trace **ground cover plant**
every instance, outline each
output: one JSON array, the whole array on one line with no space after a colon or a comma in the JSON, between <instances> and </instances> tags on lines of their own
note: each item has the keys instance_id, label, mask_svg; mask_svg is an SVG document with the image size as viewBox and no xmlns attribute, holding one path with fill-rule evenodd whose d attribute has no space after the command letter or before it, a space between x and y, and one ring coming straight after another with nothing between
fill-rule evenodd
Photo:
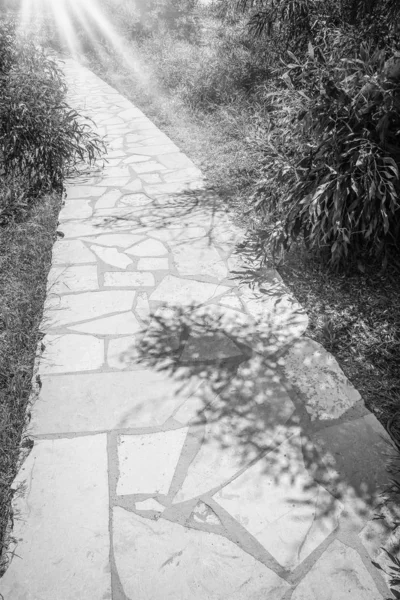
<instances>
[{"instance_id":1,"label":"ground cover plant","mask_svg":"<svg viewBox=\"0 0 400 600\"><path fill-rule=\"evenodd\" d=\"M36 351L42 335L39 328L45 299L47 273L50 267L52 245L56 238L57 218L61 203L64 179L83 161L92 162L102 149L102 141L91 132L90 125L65 102L66 89L59 64L31 38L17 35L17 24L12 18L0 19L0 575L7 562L6 539L11 517L11 486L24 452L30 447L27 439L21 444L26 423Z\"/></svg>"}]
</instances>

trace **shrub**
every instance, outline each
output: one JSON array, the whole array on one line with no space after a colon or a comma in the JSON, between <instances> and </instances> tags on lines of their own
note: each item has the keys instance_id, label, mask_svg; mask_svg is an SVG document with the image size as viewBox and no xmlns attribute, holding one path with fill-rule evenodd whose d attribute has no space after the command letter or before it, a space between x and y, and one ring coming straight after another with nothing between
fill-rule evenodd
<instances>
[{"instance_id":1,"label":"shrub","mask_svg":"<svg viewBox=\"0 0 400 600\"><path fill-rule=\"evenodd\" d=\"M284 90L277 90L269 97L270 107L280 115L279 130L273 132L266 144L264 165L265 175L259 182L255 196L256 208L269 218L274 214L275 226L267 225L263 243L274 252L281 248L288 248L301 233L308 248L315 250L334 268L342 267L351 259L380 259L385 265L392 251L399 249L400 220L399 190L400 143L400 62L395 56L387 60L384 51L362 44L354 54L348 49L356 46L354 39L332 31L317 47L310 46L308 55L302 63L292 54L282 77L286 85ZM290 108L287 120L281 118L285 110L283 99ZM273 142L274 137L278 139L278 148Z\"/></svg>"},{"instance_id":2,"label":"shrub","mask_svg":"<svg viewBox=\"0 0 400 600\"><path fill-rule=\"evenodd\" d=\"M37 194L56 187L60 188L65 177L78 161L94 161L104 147L100 138L92 132L88 123L65 102L66 87L60 65L30 38L17 36L15 24L9 21L0 23L0 45L2 59L0 63L0 161L1 167L6 176L19 174L26 180L31 193Z\"/></svg>"}]
</instances>

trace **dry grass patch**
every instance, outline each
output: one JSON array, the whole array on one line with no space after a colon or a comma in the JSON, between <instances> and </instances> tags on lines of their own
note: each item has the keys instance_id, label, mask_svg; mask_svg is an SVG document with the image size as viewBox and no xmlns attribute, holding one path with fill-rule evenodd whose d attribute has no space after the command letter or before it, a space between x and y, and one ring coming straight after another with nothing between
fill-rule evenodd
<instances>
[{"instance_id":1,"label":"dry grass patch","mask_svg":"<svg viewBox=\"0 0 400 600\"><path fill-rule=\"evenodd\" d=\"M53 194L43 198L32 206L25 221L0 228L0 552L5 545L7 528L11 514L10 509L12 494L10 487L19 467L21 456L21 442L27 422L27 409L30 397L34 363L37 345L41 338L40 327L46 290L46 281L51 259L51 252L55 237L60 202L59 195ZM0 561L0 577L8 559L6 554ZM22 448L28 449L30 444L28 439L22 441Z\"/></svg>"}]
</instances>

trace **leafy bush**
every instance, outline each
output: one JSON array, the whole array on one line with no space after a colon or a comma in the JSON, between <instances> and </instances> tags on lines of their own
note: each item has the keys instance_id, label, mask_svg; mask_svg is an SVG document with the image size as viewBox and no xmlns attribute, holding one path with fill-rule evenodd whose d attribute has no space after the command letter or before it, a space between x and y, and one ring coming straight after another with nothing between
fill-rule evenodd
<instances>
[{"instance_id":1,"label":"leafy bush","mask_svg":"<svg viewBox=\"0 0 400 600\"><path fill-rule=\"evenodd\" d=\"M382 260L385 265L391 252L399 249L400 219L399 191L400 143L400 61L396 57L386 60L385 51L362 44L358 51L349 56L349 46L355 48L355 40L332 31L315 47L311 46L303 63L290 53L289 62L282 77L287 89L267 95L271 110L276 110L280 115L279 130L273 132L266 144L265 175L260 181L255 196L257 209L270 217L275 214L275 226L267 226L263 242L275 252L281 247L288 248L301 233L308 247L317 251L333 268L344 266L350 257ZM288 119L282 119L282 114L289 105Z\"/></svg>"},{"instance_id":2,"label":"leafy bush","mask_svg":"<svg viewBox=\"0 0 400 600\"><path fill-rule=\"evenodd\" d=\"M88 123L65 102L66 87L60 65L30 38L17 36L15 23L2 21L0 25L0 47L1 51L0 74L0 164L4 174L8 176L20 174L26 181L31 193L37 194L55 187L60 187L66 174L80 161L93 162L103 148L102 140L92 132Z\"/></svg>"}]
</instances>

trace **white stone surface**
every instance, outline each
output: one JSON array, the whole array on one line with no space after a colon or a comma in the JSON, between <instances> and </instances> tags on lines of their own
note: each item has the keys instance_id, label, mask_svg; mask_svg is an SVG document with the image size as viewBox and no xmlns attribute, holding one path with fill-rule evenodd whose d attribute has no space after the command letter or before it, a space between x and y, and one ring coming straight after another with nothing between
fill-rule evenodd
<instances>
[{"instance_id":1,"label":"white stone surface","mask_svg":"<svg viewBox=\"0 0 400 600\"><path fill-rule=\"evenodd\" d=\"M144 194L138 193L140 194L126 194L121 198L120 203L121 205L128 206L134 208L140 208L146 206L153 203L153 200L149 198Z\"/></svg>"},{"instance_id":2,"label":"white stone surface","mask_svg":"<svg viewBox=\"0 0 400 600\"><path fill-rule=\"evenodd\" d=\"M54 327L84 321L112 313L124 312L129 311L132 307L136 292L123 290L119 291L112 291L84 292L79 294L50 298L46 301L45 316L50 327Z\"/></svg>"},{"instance_id":3,"label":"white stone surface","mask_svg":"<svg viewBox=\"0 0 400 600\"><path fill-rule=\"evenodd\" d=\"M110 368L125 370L134 368L138 354L137 347L137 338L133 336L122 337L109 340L107 354L107 362Z\"/></svg>"},{"instance_id":4,"label":"white stone surface","mask_svg":"<svg viewBox=\"0 0 400 600\"><path fill-rule=\"evenodd\" d=\"M150 297L151 301L163 302L171 304L185 305L204 302L209 300L214 296L228 291L228 288L224 286L191 280L182 279L168 274Z\"/></svg>"},{"instance_id":5,"label":"white stone surface","mask_svg":"<svg viewBox=\"0 0 400 600\"><path fill-rule=\"evenodd\" d=\"M82 324L69 327L69 329L75 331L83 333L89 333L97 335L124 335L137 333L141 327L136 318L131 311L100 319L93 320Z\"/></svg>"},{"instance_id":6,"label":"white stone surface","mask_svg":"<svg viewBox=\"0 0 400 600\"><path fill-rule=\"evenodd\" d=\"M354 549L346 546L336 539L329 547L305 577L298 585L292 596L292 600L383 600L382 596L378 591L372 578L366 569L360 557Z\"/></svg>"},{"instance_id":7,"label":"white stone surface","mask_svg":"<svg viewBox=\"0 0 400 600\"><path fill-rule=\"evenodd\" d=\"M224 484L236 475L265 449L272 446L282 435L282 428L294 411L293 404L287 395L276 389L269 377L253 383L246 372L232 383L210 407L210 418L206 428L204 441L198 453L190 465L185 479L176 497L180 502L206 493ZM202 408L194 395L190 402L180 408L173 417L184 424L183 418L200 412ZM210 401L210 395L203 390L198 396L202 401L203 407ZM258 389L266 385L272 388L271 393Z\"/></svg>"},{"instance_id":8,"label":"white stone surface","mask_svg":"<svg viewBox=\"0 0 400 600\"><path fill-rule=\"evenodd\" d=\"M225 264L215 247L207 245L207 241L193 241L174 245L173 250L173 260L180 275L185 276L194 276L198 274L211 276L219 279L223 279L227 277L228 271Z\"/></svg>"},{"instance_id":9,"label":"white stone surface","mask_svg":"<svg viewBox=\"0 0 400 600\"><path fill-rule=\"evenodd\" d=\"M176 170L171 173L164 174L164 180L168 183L172 182L185 181L189 181L196 180L202 177L201 171L196 167L189 167L182 169Z\"/></svg>"},{"instance_id":10,"label":"white stone surface","mask_svg":"<svg viewBox=\"0 0 400 600\"><path fill-rule=\"evenodd\" d=\"M99 289L97 270L97 265L83 265L81 266L52 267L49 273L48 277L47 294L63 294L76 292L93 291Z\"/></svg>"},{"instance_id":11,"label":"white stone surface","mask_svg":"<svg viewBox=\"0 0 400 600\"><path fill-rule=\"evenodd\" d=\"M139 292L137 295L137 299L135 309L136 313L142 321L146 321L149 317L150 313L150 308L147 294L143 292Z\"/></svg>"},{"instance_id":12,"label":"white stone surface","mask_svg":"<svg viewBox=\"0 0 400 600\"><path fill-rule=\"evenodd\" d=\"M123 287L127 288L132 287L154 287L155 283L154 274L147 272L106 272L104 275L104 286L109 287Z\"/></svg>"},{"instance_id":13,"label":"white stone surface","mask_svg":"<svg viewBox=\"0 0 400 600\"><path fill-rule=\"evenodd\" d=\"M102 195L107 189L97 186L79 185L73 184L75 185L66 185L66 193L68 200L72 200L76 199L78 200L86 198L96 198Z\"/></svg>"},{"instance_id":14,"label":"white stone surface","mask_svg":"<svg viewBox=\"0 0 400 600\"><path fill-rule=\"evenodd\" d=\"M150 157L146 156L134 155L130 156L129 156L123 160L124 164L130 164L144 162L150 160Z\"/></svg>"},{"instance_id":15,"label":"white stone surface","mask_svg":"<svg viewBox=\"0 0 400 600\"><path fill-rule=\"evenodd\" d=\"M114 247L128 248L135 243L143 239L143 236L138 235L119 233L111 234L101 235L93 237L83 238L83 240L91 244L95 244L99 246Z\"/></svg>"},{"instance_id":16,"label":"white stone surface","mask_svg":"<svg viewBox=\"0 0 400 600\"><path fill-rule=\"evenodd\" d=\"M166 167L169 169L178 169L190 167L195 167L194 163L184 154L180 152L176 153L167 154L160 156L158 160Z\"/></svg>"},{"instance_id":17,"label":"white stone surface","mask_svg":"<svg viewBox=\"0 0 400 600\"><path fill-rule=\"evenodd\" d=\"M121 495L146 493L151 494L167 494L187 435L187 428L155 433L135 435L121 435L118 443L119 477L117 487L117 494Z\"/></svg>"},{"instance_id":18,"label":"white stone surface","mask_svg":"<svg viewBox=\"0 0 400 600\"><path fill-rule=\"evenodd\" d=\"M165 171L166 167L158 162L154 161L147 161L149 162L138 163L133 166L133 170L138 174L155 172L158 171Z\"/></svg>"},{"instance_id":19,"label":"white stone surface","mask_svg":"<svg viewBox=\"0 0 400 600\"><path fill-rule=\"evenodd\" d=\"M157 240L148 239L136 245L131 248L127 249L127 253L133 256L141 257L152 256L160 256L164 255L168 252L165 247L162 243Z\"/></svg>"},{"instance_id":20,"label":"white stone surface","mask_svg":"<svg viewBox=\"0 0 400 600\"><path fill-rule=\"evenodd\" d=\"M109 529L107 454L107 440L105 435L70 439L42 440L36 442L18 477L19 482L25 481L27 486L23 496L13 501L16 516L13 534L17 541L14 558L4 577L0 581L0 593L8 600L66 600L111 599L111 578L109 560Z\"/></svg>"},{"instance_id":21,"label":"white stone surface","mask_svg":"<svg viewBox=\"0 0 400 600\"><path fill-rule=\"evenodd\" d=\"M308 325L308 318L303 308L297 302L294 297L290 295L276 271L271 271L266 275L266 279L261 288L250 288L247 284L239 287L241 299L250 315L257 321L269 326L271 333L276 336L282 345L291 342L296 338L303 334Z\"/></svg>"},{"instance_id":22,"label":"white stone surface","mask_svg":"<svg viewBox=\"0 0 400 600\"><path fill-rule=\"evenodd\" d=\"M43 377L43 386L39 398L35 404L33 421L35 434L52 432L51 433L95 431L129 428L161 426L194 390L181 391L179 383L170 380L163 374L141 368L131 371L85 374L56 377ZM72 336L87 339L89 336Z\"/></svg>"},{"instance_id":23,"label":"white stone surface","mask_svg":"<svg viewBox=\"0 0 400 600\"><path fill-rule=\"evenodd\" d=\"M337 419L361 400L361 396L345 376L334 357L329 353L318 343L308 338L302 338L291 346L288 353L280 361L284 368L286 374L293 386L299 390L305 402L306 410L311 416L312 420L326 420Z\"/></svg>"},{"instance_id":24,"label":"white stone surface","mask_svg":"<svg viewBox=\"0 0 400 600\"><path fill-rule=\"evenodd\" d=\"M56 242L53 248L53 253L52 260L53 264L68 264L72 265L84 263L96 263L96 257L85 245L81 240L61 240Z\"/></svg>"},{"instance_id":25,"label":"white stone surface","mask_svg":"<svg viewBox=\"0 0 400 600\"><path fill-rule=\"evenodd\" d=\"M165 509L166 508L153 498L151 498L144 501L134 503L137 510L151 510L160 513L162 513Z\"/></svg>"},{"instance_id":26,"label":"white stone surface","mask_svg":"<svg viewBox=\"0 0 400 600\"><path fill-rule=\"evenodd\" d=\"M62 208L59 215L59 220L63 221L71 219L82 219L90 217L92 214L92 209L90 206L90 201L86 200L79 200L81 201L74 200L65 204Z\"/></svg>"},{"instance_id":27,"label":"white stone surface","mask_svg":"<svg viewBox=\"0 0 400 600\"><path fill-rule=\"evenodd\" d=\"M198 226L189 226L183 227L174 225L174 226L162 228L151 232L151 237L167 242L173 246L192 240L200 240L204 238L208 241L206 229Z\"/></svg>"},{"instance_id":28,"label":"white stone surface","mask_svg":"<svg viewBox=\"0 0 400 600\"><path fill-rule=\"evenodd\" d=\"M115 248L105 248L100 246L94 245L89 246L93 252L105 263L118 268L124 269L128 266L132 264L132 260L127 256L123 253L119 251Z\"/></svg>"},{"instance_id":29,"label":"white stone surface","mask_svg":"<svg viewBox=\"0 0 400 600\"><path fill-rule=\"evenodd\" d=\"M151 521L117 507L114 511L114 550L117 568L125 594L130 598L137 600L256 600L280 600L290 586L269 569L231 542L221 536L185 528L165 520Z\"/></svg>"},{"instance_id":30,"label":"white stone surface","mask_svg":"<svg viewBox=\"0 0 400 600\"><path fill-rule=\"evenodd\" d=\"M343 508L327 491L313 481L305 467L303 459L300 439L295 435L275 451L268 454L216 494L214 499L248 530L272 555L285 568L294 569L334 531L338 524L338 518Z\"/></svg>"},{"instance_id":31,"label":"white stone surface","mask_svg":"<svg viewBox=\"0 0 400 600\"><path fill-rule=\"evenodd\" d=\"M117 201L121 198L122 194L121 194L120 190L114 189L116 190L109 190L98 199L95 204L95 208L98 209L111 208L115 207Z\"/></svg>"},{"instance_id":32,"label":"white stone surface","mask_svg":"<svg viewBox=\"0 0 400 600\"><path fill-rule=\"evenodd\" d=\"M139 258L137 269L141 271L169 270L169 263L168 258L155 258L149 257L151 258Z\"/></svg>"},{"instance_id":33,"label":"white stone surface","mask_svg":"<svg viewBox=\"0 0 400 600\"><path fill-rule=\"evenodd\" d=\"M55 373L61 373L82 371L95 370L100 368L104 361L104 352L103 341L94 337L72 334L61 335L63 336L50 335L46 335L43 341L46 347L40 360L40 371L42 374Z\"/></svg>"}]
</instances>

